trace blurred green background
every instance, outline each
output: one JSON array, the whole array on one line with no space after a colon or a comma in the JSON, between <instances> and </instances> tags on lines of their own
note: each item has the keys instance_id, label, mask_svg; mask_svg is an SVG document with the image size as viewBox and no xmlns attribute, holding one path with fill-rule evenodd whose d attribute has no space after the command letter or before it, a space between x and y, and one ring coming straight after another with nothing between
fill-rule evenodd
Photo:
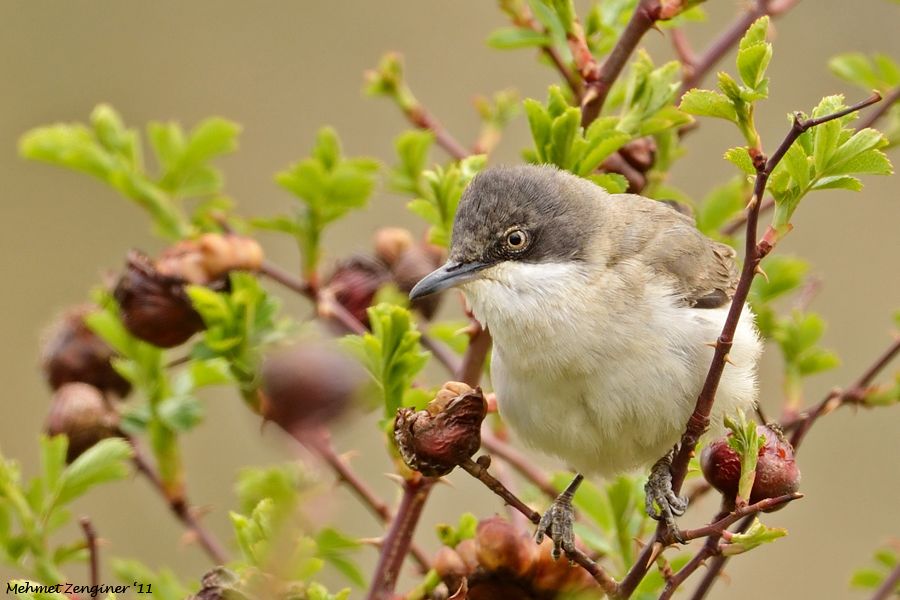
<instances>
[{"instance_id":1,"label":"blurred green background","mask_svg":"<svg viewBox=\"0 0 900 600\"><path fill-rule=\"evenodd\" d=\"M156 254L162 246L150 234L142 212L94 180L17 157L17 138L29 128L58 121L84 121L98 102L110 102L132 127L154 120L178 120L189 128L206 116L221 115L244 125L240 151L220 162L242 215L268 215L287 209L290 199L273 184L273 173L309 152L317 128L328 123L338 130L348 155L372 155L391 165L393 137L409 126L389 101L362 97L362 75L388 49L404 53L409 82L424 105L463 143L473 142L479 128L471 97L509 87L542 100L556 73L537 64L530 50L502 52L485 48L486 35L506 22L494 3L481 0L430 1L364 0L247 3L230 0L122 2L88 0L64 3L41 1L0 3L0 363L4 374L0 444L3 454L21 461L25 475L37 472L37 442L51 397L36 367L41 330L60 309L85 301L104 271L120 268L129 247ZM869 562L872 551L890 537L900 537L900 515L895 508L900 459L896 446L900 407L874 412L845 409L819 422L798 455L806 498L764 521L789 530L789 537L731 562L714 598L865 597L847 588L850 571ZM812 306L830 322L825 342L843 358L842 368L811 379L807 399L817 402L831 387L848 385L890 343L891 315L900 305L897 179L868 177L862 194L838 191L817 194L794 215L795 230L778 249L807 257L824 283ZM787 129L786 113L811 109L823 95L844 91L853 103L865 96L827 73L826 59L847 51L885 52L900 60L900 5L883 0L849 3L836 0L806 0L774 23L771 99L760 104L756 118L766 149L772 151ZM262 429L231 391L207 394L207 423L188 436L186 450L190 499L208 511L205 521L222 539L231 539L227 511L234 508L233 481L237 467L291 460L298 452L273 428ZM169 565L185 578L197 579L211 565L196 546L182 544L182 529L148 484L139 479L103 488L75 505L75 516L90 515L103 542L101 556L135 557L154 567ZM678 164L672 182L696 198L735 173L720 157L727 148L743 143L731 124L706 122L688 138L689 155ZM404 210L405 199L379 191L368 210L334 227L326 239L330 260L370 245L371 233L378 225L400 223L421 232L423 225ZM434 495L417 538L428 548L437 547L430 523L456 520L461 509L485 516L501 510L501 502L457 472ZM376 451L362 453L353 463L385 497L394 498L396 487L380 474L387 470L371 418L360 418L335 433L341 451L359 450L362 438ZM311 511L358 536L377 537L380 527L341 489L333 502L327 495ZM738 13L743 3L718 0L707 3L708 22L689 25L686 32L698 52ZM519 163L519 152L531 139L521 116L511 125L492 162ZM770 351L761 373L763 404L775 410L780 384L775 351ZM292 242L265 234L262 239L270 259L290 269L298 265ZM665 33L650 32L645 43L658 65L673 55ZM301 319L311 310L303 301L287 298L285 309ZM73 581L87 584L87 568L68 571ZM361 552L366 566L374 563L374 549ZM732 55L719 66L734 72ZM105 569L100 582L113 583L112 574ZM0 566L3 581L16 574ZM73 526L62 535L81 535Z\"/></svg>"}]
</instances>

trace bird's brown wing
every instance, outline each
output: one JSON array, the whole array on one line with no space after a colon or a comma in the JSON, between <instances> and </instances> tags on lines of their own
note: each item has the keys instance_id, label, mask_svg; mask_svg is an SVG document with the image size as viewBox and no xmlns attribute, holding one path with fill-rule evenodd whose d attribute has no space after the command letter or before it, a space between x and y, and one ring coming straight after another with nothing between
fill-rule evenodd
<instances>
[{"instance_id":1,"label":"bird's brown wing","mask_svg":"<svg viewBox=\"0 0 900 600\"><path fill-rule=\"evenodd\" d=\"M677 294L690 306L698 308L716 308L726 305L733 298L739 274L734 258L735 252L731 247L708 238L697 229L689 218L673 218L670 227L660 228L657 236L650 240L645 250L652 258L650 262L661 275L669 276Z\"/></svg>"}]
</instances>

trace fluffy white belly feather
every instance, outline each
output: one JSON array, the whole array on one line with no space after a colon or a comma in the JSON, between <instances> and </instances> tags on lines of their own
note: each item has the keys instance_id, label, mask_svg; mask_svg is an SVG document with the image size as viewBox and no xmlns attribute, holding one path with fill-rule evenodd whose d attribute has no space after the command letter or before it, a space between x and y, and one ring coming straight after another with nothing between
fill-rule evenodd
<instances>
[{"instance_id":1,"label":"fluffy white belly feather","mask_svg":"<svg viewBox=\"0 0 900 600\"><path fill-rule=\"evenodd\" d=\"M580 472L610 475L652 463L666 453L678 441L692 411L714 354L708 344L719 337L729 308L697 309L678 304L661 282L650 281L639 294L607 293L621 281L597 281L579 265L502 263L483 278L461 286L475 317L491 331L494 341L491 374L500 413L526 444L562 459ZM756 400L755 368L761 347L749 309L744 309L730 356L735 365L726 365L712 413L713 430L721 430L722 416L751 408ZM573 294L572 289L597 290L584 298ZM591 278L593 286L585 286L585 278Z\"/></svg>"}]
</instances>

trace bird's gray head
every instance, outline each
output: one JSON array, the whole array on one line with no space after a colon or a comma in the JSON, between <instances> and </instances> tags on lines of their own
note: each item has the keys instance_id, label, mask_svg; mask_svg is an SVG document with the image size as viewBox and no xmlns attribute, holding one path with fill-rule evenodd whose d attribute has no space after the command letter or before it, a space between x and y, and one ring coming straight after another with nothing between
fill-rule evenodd
<instances>
[{"instance_id":1,"label":"bird's gray head","mask_svg":"<svg viewBox=\"0 0 900 600\"><path fill-rule=\"evenodd\" d=\"M595 184L549 165L540 166L524 165L515 167L499 167L486 170L476 177L462 195L454 222L448 262L419 282L410 293L410 298L420 297L479 278L486 269L507 261L530 263L559 263L585 261L589 242L598 223L597 204L606 193Z\"/></svg>"}]
</instances>

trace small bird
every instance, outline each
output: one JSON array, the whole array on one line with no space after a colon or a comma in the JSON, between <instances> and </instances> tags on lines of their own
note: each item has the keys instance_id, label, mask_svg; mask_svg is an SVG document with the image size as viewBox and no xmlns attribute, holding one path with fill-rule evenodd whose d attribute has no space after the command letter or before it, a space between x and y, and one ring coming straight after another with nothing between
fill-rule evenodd
<instances>
[{"instance_id":1,"label":"small bird","mask_svg":"<svg viewBox=\"0 0 900 600\"><path fill-rule=\"evenodd\" d=\"M538 527L539 541L545 533L554 540L556 555L573 544L571 498L583 474L613 475L650 465L674 449L693 410L714 354L711 345L720 335L738 279L733 249L700 233L692 219L662 202L631 194L610 194L590 181L548 165L491 168L477 175L462 195L453 226L448 262L421 280L409 293L413 299L455 286L460 289L472 314L493 336L491 376L500 414L526 444L565 461L579 473L571 487L556 500ZM751 311L744 307L711 416L713 430L722 431L723 416L752 408L756 400L756 365L762 349ZM686 504L674 495L668 482L648 485L648 512L658 519L661 514L675 531L672 514L681 515Z\"/></svg>"}]
</instances>

